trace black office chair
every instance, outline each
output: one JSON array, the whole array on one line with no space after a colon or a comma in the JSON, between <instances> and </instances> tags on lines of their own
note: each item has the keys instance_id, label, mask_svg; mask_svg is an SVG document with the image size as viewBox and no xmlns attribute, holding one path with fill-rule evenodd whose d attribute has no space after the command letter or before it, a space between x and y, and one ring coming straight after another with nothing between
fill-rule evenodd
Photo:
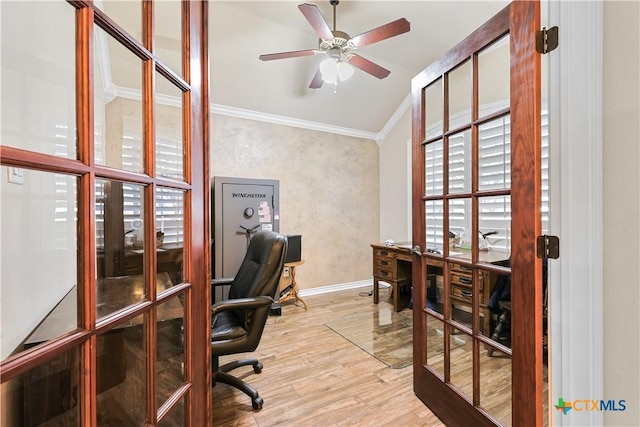
<instances>
[{"instance_id":1,"label":"black office chair","mask_svg":"<svg viewBox=\"0 0 640 427\"><path fill-rule=\"evenodd\" d=\"M287 245L287 237L271 231L261 231L254 235L250 242L244 259L235 277L231 279L214 279L213 284L218 285L226 282L231 285L228 299L214 303L212 307L212 330L211 341L213 372L213 386L219 381L239 389L251 398L253 410L262 409L263 401L254 387L227 373L237 367L252 365L255 373L261 373L263 366L256 358L243 359L219 366L219 356L255 351L260 341L283 269Z\"/></svg>"},{"instance_id":2,"label":"black office chair","mask_svg":"<svg viewBox=\"0 0 640 427\"><path fill-rule=\"evenodd\" d=\"M498 276L488 303L487 305L491 312L498 315L498 319L492 334L491 339L497 342L501 341L508 346L511 347L511 297L510 293L511 281L511 274ZM542 262L543 294L543 349L546 358L547 346L547 325L548 289L547 282L548 278L547 269L548 263L545 258ZM510 260L499 264L510 268ZM490 358L494 352L493 348L489 348L487 352Z\"/></svg>"}]
</instances>

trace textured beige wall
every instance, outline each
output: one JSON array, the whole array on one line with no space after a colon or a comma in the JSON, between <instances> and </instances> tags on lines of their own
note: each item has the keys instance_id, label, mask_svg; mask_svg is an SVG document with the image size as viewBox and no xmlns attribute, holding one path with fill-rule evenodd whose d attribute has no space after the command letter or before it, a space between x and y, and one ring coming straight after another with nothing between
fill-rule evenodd
<instances>
[{"instance_id":1,"label":"textured beige wall","mask_svg":"<svg viewBox=\"0 0 640 427\"><path fill-rule=\"evenodd\" d=\"M379 189L378 148L375 141L213 114L211 124L211 175L246 178L279 179L281 214L280 231L285 234L301 234L304 265L296 270L297 282L302 289L360 281L371 277L371 249L369 244L378 240L379 230Z\"/></svg>"},{"instance_id":2,"label":"textured beige wall","mask_svg":"<svg viewBox=\"0 0 640 427\"><path fill-rule=\"evenodd\" d=\"M604 308L603 342L604 352L604 395L606 399L626 399L627 409L623 412L604 412L604 425L629 426L640 425L640 245L640 150L638 144L640 140L640 104L638 100L640 68L640 2L613 2L605 1L604 6L603 89L603 168Z\"/></svg>"}]
</instances>

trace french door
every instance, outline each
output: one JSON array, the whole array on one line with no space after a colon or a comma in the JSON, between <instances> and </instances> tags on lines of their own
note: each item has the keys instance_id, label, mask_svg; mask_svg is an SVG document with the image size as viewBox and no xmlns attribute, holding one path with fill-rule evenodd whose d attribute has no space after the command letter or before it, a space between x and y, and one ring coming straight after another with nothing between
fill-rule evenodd
<instances>
[{"instance_id":1,"label":"french door","mask_svg":"<svg viewBox=\"0 0 640 427\"><path fill-rule=\"evenodd\" d=\"M533 426L542 424L542 282L541 261L536 256L536 238L540 233L540 157L540 58L534 47L540 20L540 4L536 1L514 1L412 80L412 139L414 323L414 391L448 425L500 425Z\"/></svg>"},{"instance_id":2,"label":"french door","mask_svg":"<svg viewBox=\"0 0 640 427\"><path fill-rule=\"evenodd\" d=\"M1 270L2 354L0 358L2 425L156 425L160 426L205 425L210 423L209 303L209 233L207 3L200 1L60 1L2 2L2 140L0 148L2 175L2 266Z\"/></svg>"}]
</instances>

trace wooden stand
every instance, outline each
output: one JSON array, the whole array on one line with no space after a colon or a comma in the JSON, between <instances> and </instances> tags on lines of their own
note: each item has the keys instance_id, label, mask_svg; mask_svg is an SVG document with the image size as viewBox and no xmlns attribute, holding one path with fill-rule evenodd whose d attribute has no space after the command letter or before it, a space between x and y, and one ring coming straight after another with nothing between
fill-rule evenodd
<instances>
[{"instance_id":1,"label":"wooden stand","mask_svg":"<svg viewBox=\"0 0 640 427\"><path fill-rule=\"evenodd\" d=\"M299 296L298 292L298 288L295 276L296 267L302 265L306 261L302 260L294 262L286 263L285 262L284 266L289 268L291 280L291 283L284 289L280 293L280 302L282 303L294 299L301 302L304 306L305 310L309 309L308 308L306 302Z\"/></svg>"}]
</instances>

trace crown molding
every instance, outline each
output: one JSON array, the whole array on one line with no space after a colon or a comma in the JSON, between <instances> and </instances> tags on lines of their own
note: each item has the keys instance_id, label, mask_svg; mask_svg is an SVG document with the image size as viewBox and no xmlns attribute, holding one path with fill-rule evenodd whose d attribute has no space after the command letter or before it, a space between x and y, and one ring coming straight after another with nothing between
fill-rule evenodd
<instances>
[{"instance_id":1,"label":"crown molding","mask_svg":"<svg viewBox=\"0 0 640 427\"><path fill-rule=\"evenodd\" d=\"M115 87L115 96L123 98L132 100L141 101L142 99L140 90L119 87ZM161 94L155 94L155 102L159 104L173 107L182 108L182 99L178 97L174 96L170 96Z\"/></svg>"},{"instance_id":2,"label":"crown molding","mask_svg":"<svg viewBox=\"0 0 640 427\"><path fill-rule=\"evenodd\" d=\"M410 108L411 104L411 94L409 93L398 107L391 117L389 119L385 125L377 135L375 139L377 144L381 145L382 141L387 137L390 132L395 126L406 111Z\"/></svg>"},{"instance_id":3,"label":"crown molding","mask_svg":"<svg viewBox=\"0 0 640 427\"><path fill-rule=\"evenodd\" d=\"M329 125L317 122L303 120L282 116L243 109L216 104L211 104L210 108L211 112L216 114L259 121L318 131L365 139L376 140L377 134L372 132L368 132L355 129Z\"/></svg>"},{"instance_id":4,"label":"crown molding","mask_svg":"<svg viewBox=\"0 0 640 427\"><path fill-rule=\"evenodd\" d=\"M212 103L210 106L211 113L227 116L288 126L359 138L372 140L377 142L381 140L380 133L369 132L356 129L329 125L322 123L298 119L266 113L226 106ZM142 99L140 90L119 87L115 87L115 96L139 101ZM181 100L179 97L156 94L156 103L176 107L182 107ZM395 124L409 104L409 96L403 103L385 126L385 136Z\"/></svg>"}]
</instances>

